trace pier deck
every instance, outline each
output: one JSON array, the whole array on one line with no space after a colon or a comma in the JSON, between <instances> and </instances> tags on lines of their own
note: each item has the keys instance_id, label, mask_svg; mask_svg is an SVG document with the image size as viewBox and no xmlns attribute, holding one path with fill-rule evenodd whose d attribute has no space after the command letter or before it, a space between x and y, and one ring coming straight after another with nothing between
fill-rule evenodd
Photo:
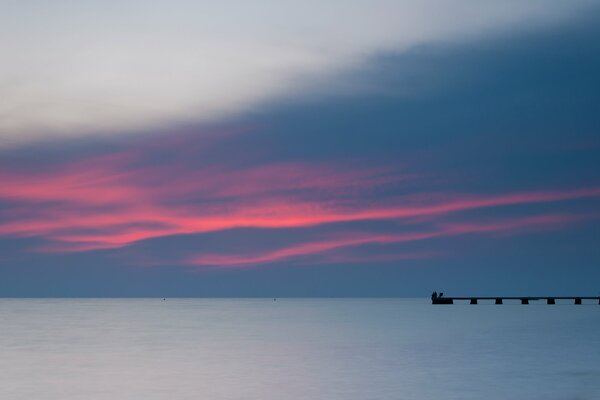
<instances>
[{"instance_id":1,"label":"pier deck","mask_svg":"<svg viewBox=\"0 0 600 400\"><path fill-rule=\"evenodd\" d=\"M546 301L546 304L556 304L556 300L573 300L573 304L581 305L583 300L597 300L600 306L600 296L535 296L537 297L529 296L480 296L458 297L432 297L432 304L454 304L455 300L469 301L472 304L478 304L479 300L494 300L496 304L503 304L505 300L520 300L522 304L529 304L530 301L538 301L542 300Z\"/></svg>"}]
</instances>

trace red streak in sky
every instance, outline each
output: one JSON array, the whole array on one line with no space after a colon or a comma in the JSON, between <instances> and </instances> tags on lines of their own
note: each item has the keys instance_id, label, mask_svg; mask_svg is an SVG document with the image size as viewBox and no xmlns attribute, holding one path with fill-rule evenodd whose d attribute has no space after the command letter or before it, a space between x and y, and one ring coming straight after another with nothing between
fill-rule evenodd
<instances>
[{"instance_id":1,"label":"red streak in sky","mask_svg":"<svg viewBox=\"0 0 600 400\"><path fill-rule=\"evenodd\" d=\"M241 266L261 264L284 260L295 257L321 253L344 247L357 246L369 244L385 244L419 240L435 237L438 233L408 233L410 234L388 235L367 235L355 237L349 237L341 239L320 240L317 242L311 242L253 255L222 255L212 254L200 255L189 260L188 264L200 266Z\"/></svg>"},{"instance_id":2,"label":"red streak in sky","mask_svg":"<svg viewBox=\"0 0 600 400\"><path fill-rule=\"evenodd\" d=\"M135 155L126 152L68 164L41 172L0 171L0 200L7 204L0 217L0 235L11 237L38 237L48 241L37 250L49 252L73 252L124 247L143 240L168 236L211 232L245 227L254 228L302 228L328 224L361 221L416 219L426 217L433 223L444 216L485 208L586 199L600 197L600 188L488 195L426 194L406 196L381 196L374 194L379 189L401 184L416 176L395 174L383 169L296 163L284 163L249 167L237 170L221 166L191 167L172 163L165 165L139 166ZM239 263L266 262L309 252L318 253L345 246L398 240L404 236L377 236L309 244L268 254L240 258ZM446 229L474 231L474 226L457 224ZM219 264L221 255L195 259ZM231 264L236 264L235 256L226 256Z\"/></svg>"},{"instance_id":3,"label":"red streak in sky","mask_svg":"<svg viewBox=\"0 0 600 400\"><path fill-rule=\"evenodd\" d=\"M283 261L321 254L342 248L376 244L383 245L426 240L435 238L478 233L499 233L513 231L526 226L529 230L539 230L549 226L561 225L579 219L575 216L563 215L540 215L532 217L516 218L500 222L472 224L446 224L428 232L417 232L401 234L391 234L385 235L369 233L340 234L335 238L322 238L318 241L298 244L274 250L244 254L201 254L186 260L187 264L197 266L237 267L243 267ZM405 258L421 258L434 256L435 252L427 254L410 252L405 254ZM349 254L341 258L344 262L365 261L365 257L359 256L354 258ZM403 258L401 253L395 255L394 259ZM336 255L328 258L334 261Z\"/></svg>"}]
</instances>

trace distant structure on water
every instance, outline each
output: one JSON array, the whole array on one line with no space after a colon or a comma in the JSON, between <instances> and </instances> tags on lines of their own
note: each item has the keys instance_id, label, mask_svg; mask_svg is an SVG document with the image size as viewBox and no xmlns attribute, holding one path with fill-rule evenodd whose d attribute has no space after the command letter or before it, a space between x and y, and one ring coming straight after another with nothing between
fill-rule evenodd
<instances>
[{"instance_id":1,"label":"distant structure on water","mask_svg":"<svg viewBox=\"0 0 600 400\"><path fill-rule=\"evenodd\" d=\"M471 297L445 297L442 291L438 294L435 290L431 295L432 304L454 304L454 300L468 300L472 304L478 304L479 300L494 300L495 304L504 304L504 300L520 300L521 304L530 304L530 301L546 300L546 304L552 305L556 304L556 300L573 300L575 305L581 305L583 300L597 300L600 306L600 296L552 296L542 297L520 296L511 296L483 297L479 296Z\"/></svg>"}]
</instances>

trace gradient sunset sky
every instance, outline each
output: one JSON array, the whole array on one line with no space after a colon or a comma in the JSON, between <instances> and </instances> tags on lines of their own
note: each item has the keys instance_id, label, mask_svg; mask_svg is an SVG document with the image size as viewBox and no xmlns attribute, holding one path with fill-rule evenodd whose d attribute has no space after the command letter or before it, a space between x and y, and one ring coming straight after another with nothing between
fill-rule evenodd
<instances>
[{"instance_id":1,"label":"gradient sunset sky","mask_svg":"<svg viewBox=\"0 0 600 400\"><path fill-rule=\"evenodd\" d=\"M452 294L598 295L600 291L600 7L597 1L304 1L52 1L4 1L0 6L0 296L271 296L427 296L433 289Z\"/></svg>"}]
</instances>

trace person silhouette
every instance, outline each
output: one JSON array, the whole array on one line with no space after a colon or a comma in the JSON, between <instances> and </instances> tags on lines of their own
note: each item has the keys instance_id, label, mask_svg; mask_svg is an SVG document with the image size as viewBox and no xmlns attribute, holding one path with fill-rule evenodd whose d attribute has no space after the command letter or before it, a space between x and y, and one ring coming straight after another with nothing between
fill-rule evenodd
<instances>
[{"instance_id":1,"label":"person silhouette","mask_svg":"<svg viewBox=\"0 0 600 400\"><path fill-rule=\"evenodd\" d=\"M438 295L436 291L434 291L431 296L432 301L433 300L436 300L438 297Z\"/></svg>"}]
</instances>

